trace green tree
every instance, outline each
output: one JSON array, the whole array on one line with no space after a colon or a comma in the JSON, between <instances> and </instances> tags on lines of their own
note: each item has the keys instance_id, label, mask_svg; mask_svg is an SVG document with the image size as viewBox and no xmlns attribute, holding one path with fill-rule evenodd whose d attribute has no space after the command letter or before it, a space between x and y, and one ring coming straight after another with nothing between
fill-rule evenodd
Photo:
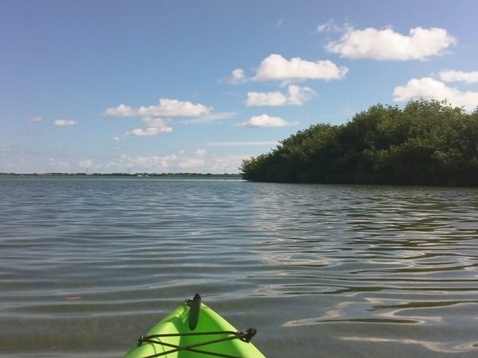
<instances>
[{"instance_id":1,"label":"green tree","mask_svg":"<svg viewBox=\"0 0 478 358\"><path fill-rule=\"evenodd\" d=\"M242 167L243 179L255 181L325 183L399 184L416 185L478 185L478 108L472 113L467 115L462 108L452 106L445 101L427 100L410 101L402 110L396 106L373 105L367 110L355 115L352 120L342 125L318 124L297 133L282 141L278 147L270 153L243 161Z\"/></svg>"}]
</instances>

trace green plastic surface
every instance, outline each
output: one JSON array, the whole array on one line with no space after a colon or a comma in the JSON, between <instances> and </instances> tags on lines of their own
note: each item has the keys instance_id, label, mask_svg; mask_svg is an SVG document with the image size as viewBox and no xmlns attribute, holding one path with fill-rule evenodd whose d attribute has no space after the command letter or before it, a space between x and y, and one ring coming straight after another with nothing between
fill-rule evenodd
<instances>
[{"instance_id":1,"label":"green plastic surface","mask_svg":"<svg viewBox=\"0 0 478 358\"><path fill-rule=\"evenodd\" d=\"M189 315L190 307L185 303L181 305L147 332L147 335L162 334L187 333L195 333L221 331L229 331L238 332L235 328L217 313L207 306L201 303L198 321L197 325L193 331L189 327ZM219 339L233 335L223 334L219 335L215 334L207 335L178 336L154 338L166 344L149 343L145 342L138 346L133 347L124 358L164 357L169 358L175 357L202 358L214 355L186 350L175 351L175 348L167 345L185 347ZM238 338L234 339L200 346L194 349L235 357L262 358L265 356L250 342L246 342Z\"/></svg>"}]
</instances>

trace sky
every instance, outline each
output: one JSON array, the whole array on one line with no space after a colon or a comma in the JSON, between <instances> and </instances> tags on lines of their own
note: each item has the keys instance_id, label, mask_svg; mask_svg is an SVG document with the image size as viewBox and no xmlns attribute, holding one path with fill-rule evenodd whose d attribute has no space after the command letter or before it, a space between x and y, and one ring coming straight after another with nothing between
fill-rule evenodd
<instances>
[{"instance_id":1,"label":"sky","mask_svg":"<svg viewBox=\"0 0 478 358\"><path fill-rule=\"evenodd\" d=\"M314 0L160 0L156 1L90 0L0 0L0 171L12 173L238 173L243 160L271 151L291 135L318 123L343 124L375 104L404 106L409 100L421 98L444 100L471 113L478 105L478 2L470 0L415 0L411 1L345 0L324 1Z\"/></svg>"}]
</instances>

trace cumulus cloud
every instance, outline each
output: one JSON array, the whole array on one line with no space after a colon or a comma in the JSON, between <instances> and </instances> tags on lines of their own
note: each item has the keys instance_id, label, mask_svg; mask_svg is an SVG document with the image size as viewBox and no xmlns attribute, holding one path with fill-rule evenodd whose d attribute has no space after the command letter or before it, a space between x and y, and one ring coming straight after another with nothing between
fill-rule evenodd
<instances>
[{"instance_id":1,"label":"cumulus cloud","mask_svg":"<svg viewBox=\"0 0 478 358\"><path fill-rule=\"evenodd\" d=\"M315 94L313 90L308 87L301 87L294 85L290 85L288 91L287 103L293 105L301 105L305 102L311 99Z\"/></svg>"},{"instance_id":2,"label":"cumulus cloud","mask_svg":"<svg viewBox=\"0 0 478 358\"><path fill-rule=\"evenodd\" d=\"M246 106L281 106L287 103L287 97L279 91L273 92L248 92L247 95Z\"/></svg>"},{"instance_id":3,"label":"cumulus cloud","mask_svg":"<svg viewBox=\"0 0 478 358\"><path fill-rule=\"evenodd\" d=\"M443 55L449 47L456 43L456 39L452 36L443 28L432 28L426 29L419 27L414 28L410 30L408 35L403 35L394 31L390 28L381 29L369 28L362 30L356 30L349 26L342 37L337 41L330 42L325 47L327 51L339 54L343 57L355 59L396 60L402 61L409 60L425 60L430 57Z\"/></svg>"},{"instance_id":4,"label":"cumulus cloud","mask_svg":"<svg viewBox=\"0 0 478 358\"><path fill-rule=\"evenodd\" d=\"M299 57L295 57L289 60L277 54L272 54L261 62L257 70L257 75L253 78L258 81L280 81L287 82L297 80L325 80L325 81L342 79L349 70L345 67L339 67L329 60L312 62L312 61L303 60Z\"/></svg>"},{"instance_id":5,"label":"cumulus cloud","mask_svg":"<svg viewBox=\"0 0 478 358\"><path fill-rule=\"evenodd\" d=\"M261 114L263 115L256 116L252 116L248 121L238 124L238 126L243 127L283 127L293 125L293 123L290 123L279 117L272 117L266 114Z\"/></svg>"},{"instance_id":6,"label":"cumulus cloud","mask_svg":"<svg viewBox=\"0 0 478 358\"><path fill-rule=\"evenodd\" d=\"M159 105L154 105L146 107L144 106L140 107L138 111L141 116L169 117L193 117L205 115L209 114L212 110L212 107L207 107L201 104L194 104L190 102L179 101L174 99L160 99Z\"/></svg>"},{"instance_id":7,"label":"cumulus cloud","mask_svg":"<svg viewBox=\"0 0 478 358\"><path fill-rule=\"evenodd\" d=\"M462 106L467 110L472 110L477 106L478 100L478 92L465 91L461 91L455 88L449 87L443 82L437 80L430 77L426 77L418 79L410 79L407 84L403 86L398 86L395 88L393 93L395 101L399 102L414 99L432 99L443 100L445 99L453 105L461 107Z\"/></svg>"},{"instance_id":8,"label":"cumulus cloud","mask_svg":"<svg viewBox=\"0 0 478 358\"><path fill-rule=\"evenodd\" d=\"M474 83L478 83L478 71L466 72L462 71L446 70L447 71L442 71L439 73L440 79L446 82L459 82Z\"/></svg>"},{"instance_id":9,"label":"cumulus cloud","mask_svg":"<svg viewBox=\"0 0 478 358\"><path fill-rule=\"evenodd\" d=\"M170 125L170 120L166 120L159 118L152 118L146 117L148 118L143 118L141 122L147 127L145 129L139 128L132 130L134 131L127 132L127 136L154 136L160 133L168 133L174 131Z\"/></svg>"},{"instance_id":10,"label":"cumulus cloud","mask_svg":"<svg viewBox=\"0 0 478 358\"><path fill-rule=\"evenodd\" d=\"M174 99L161 98L158 104L147 106L142 106L134 108L124 104L109 108L104 111L104 115L110 117L141 117L141 122L145 128L137 128L126 133L127 136L154 136L160 133L167 133L173 131L170 120L163 118L184 117L210 118L214 116L213 108L199 103L195 104L187 101L181 101Z\"/></svg>"},{"instance_id":11,"label":"cumulus cloud","mask_svg":"<svg viewBox=\"0 0 478 358\"><path fill-rule=\"evenodd\" d=\"M229 82L236 85L239 84L241 84L247 81L247 79L244 73L244 70L239 68L234 70L233 70L230 79L229 77Z\"/></svg>"},{"instance_id":12,"label":"cumulus cloud","mask_svg":"<svg viewBox=\"0 0 478 358\"><path fill-rule=\"evenodd\" d=\"M136 111L132 108L123 104L121 104L116 107L112 108L109 108L104 111L104 115L110 117L132 117L137 116L137 111Z\"/></svg>"},{"instance_id":13,"label":"cumulus cloud","mask_svg":"<svg viewBox=\"0 0 478 358\"><path fill-rule=\"evenodd\" d=\"M74 126L78 124L78 121L72 120L60 119L58 119L54 121L54 125L57 126L63 127L66 126Z\"/></svg>"},{"instance_id":14,"label":"cumulus cloud","mask_svg":"<svg viewBox=\"0 0 478 358\"><path fill-rule=\"evenodd\" d=\"M206 115L212 112L212 107L207 107L201 104L194 104L190 102L163 98L159 100L159 104L148 106L142 106L136 109L126 105L122 104L116 107L106 109L104 112L105 115L111 117L190 117Z\"/></svg>"},{"instance_id":15,"label":"cumulus cloud","mask_svg":"<svg viewBox=\"0 0 478 358\"><path fill-rule=\"evenodd\" d=\"M294 85L290 85L288 89L288 94L286 95L279 91L271 92L248 92L247 97L246 106L272 106L295 105L301 105L305 102L309 100L316 93L308 87L302 87Z\"/></svg>"},{"instance_id":16,"label":"cumulus cloud","mask_svg":"<svg viewBox=\"0 0 478 358\"><path fill-rule=\"evenodd\" d=\"M262 60L256 71L256 76L247 79L243 69L235 69L230 77L229 82L233 84L240 84L249 81L279 81L283 83L287 83L299 81L312 80L322 80L326 81L343 79L348 72L348 68L343 66L339 66L328 60L320 61L309 61L296 57L292 58L288 60L278 54L272 54Z\"/></svg>"}]
</instances>

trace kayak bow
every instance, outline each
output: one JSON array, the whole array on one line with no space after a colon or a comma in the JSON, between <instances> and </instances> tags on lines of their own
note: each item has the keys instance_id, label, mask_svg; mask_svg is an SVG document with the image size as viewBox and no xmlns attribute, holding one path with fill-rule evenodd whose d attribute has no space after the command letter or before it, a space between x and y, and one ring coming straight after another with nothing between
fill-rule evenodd
<instances>
[{"instance_id":1,"label":"kayak bow","mask_svg":"<svg viewBox=\"0 0 478 358\"><path fill-rule=\"evenodd\" d=\"M196 294L192 300L187 300L137 340L138 344L129 351L124 358L151 358L155 357L178 358L184 357L193 358L207 357L252 358L266 358L250 341L256 333L256 329L250 328L245 332L239 332L232 325L206 305L202 303L200 295Z\"/></svg>"}]
</instances>

